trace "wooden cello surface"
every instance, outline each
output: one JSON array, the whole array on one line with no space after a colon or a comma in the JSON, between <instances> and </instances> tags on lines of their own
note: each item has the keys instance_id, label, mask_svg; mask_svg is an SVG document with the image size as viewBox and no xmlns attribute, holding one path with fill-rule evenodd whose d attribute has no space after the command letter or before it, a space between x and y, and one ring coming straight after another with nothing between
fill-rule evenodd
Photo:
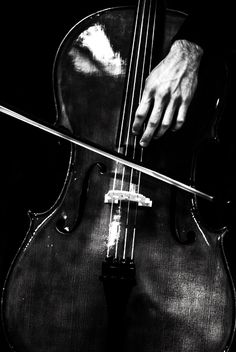
<instances>
[{"instance_id":1,"label":"wooden cello surface","mask_svg":"<svg viewBox=\"0 0 236 352\"><path fill-rule=\"evenodd\" d=\"M66 180L62 191L55 204L46 213L30 214L31 225L26 237L11 266L5 284L2 300L4 326L9 345L17 352L93 352L107 351L186 352L224 352L230 346L235 324L234 289L223 248L223 240L228 228L223 225L214 230L205 224L200 215L196 198L161 182L155 181L146 176L141 175L140 192L150 206L138 206L130 201L126 202L123 207L109 202L110 191L114 189L114 176L117 183L117 190L122 186L125 192L130 189L130 173L115 163L93 153L71 146L71 156ZM122 127L127 132L126 120L122 126L120 121L128 72L135 17L135 9L126 7L108 9L92 15L75 25L65 38L58 51L54 68L54 82L58 119L57 124L71 131L75 136L82 137L111 150L116 150ZM215 137L212 127L220 119L217 103L222 96L221 81L210 69L203 69L203 79L199 83L199 92L192 107L188 121L182 130L174 135L170 134L153 143L144 155L145 164L159 171L186 182L197 183L198 167L193 162L196 151ZM172 11L166 11L166 18L164 51L184 16ZM110 268L105 259L108 252L124 260L128 272L115 274L117 261L113 261ZM119 245L114 245L112 235L120 233ZM135 263L135 278L133 274L133 258ZM122 150L126 145L122 138ZM118 266L124 267L121 259Z\"/></svg>"}]
</instances>

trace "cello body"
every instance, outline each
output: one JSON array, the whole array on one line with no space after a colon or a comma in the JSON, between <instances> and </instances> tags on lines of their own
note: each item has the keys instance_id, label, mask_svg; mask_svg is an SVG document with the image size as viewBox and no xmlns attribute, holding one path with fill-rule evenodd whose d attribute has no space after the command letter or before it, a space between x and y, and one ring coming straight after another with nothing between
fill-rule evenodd
<instances>
[{"instance_id":1,"label":"cello body","mask_svg":"<svg viewBox=\"0 0 236 352\"><path fill-rule=\"evenodd\" d=\"M31 226L9 270L2 295L3 324L9 345L15 352L101 352L110 350L127 352L223 352L230 348L235 326L235 302L234 289L223 246L223 240L228 228L223 226L213 229L202 221L195 197L142 174L141 193L153 203L151 207L130 207L128 225L121 221L121 232L132 232L135 224L136 237L134 248L131 240L127 240L127 258L134 250L135 278L128 287L121 282L124 277L108 278L101 269L107 254L111 221L111 204L103 199L112 188L117 163L72 145L67 176L62 190L55 204L45 213L29 213ZM57 124L71 131L75 136L87 139L110 150L116 150L120 127L120 117L124 96L135 15L134 8L124 7L104 10L86 18L74 26L65 38L58 51L54 67L54 87L57 110ZM215 137L211 126L215 124L217 104L221 93L220 87L204 77L202 87L193 104L189 118L182 130L154 142L145 154L146 165L189 183L194 183L197 177L196 168L193 164L193 155L205 141ZM166 11L164 54L171 38L184 18L182 14ZM126 204L120 219L127 219L128 209ZM210 88L207 104L201 104ZM124 251L118 247L118 257L122 257ZM126 177L123 184L128 188ZM120 243L125 242L121 235ZM127 294L123 297L123 288Z\"/></svg>"}]
</instances>

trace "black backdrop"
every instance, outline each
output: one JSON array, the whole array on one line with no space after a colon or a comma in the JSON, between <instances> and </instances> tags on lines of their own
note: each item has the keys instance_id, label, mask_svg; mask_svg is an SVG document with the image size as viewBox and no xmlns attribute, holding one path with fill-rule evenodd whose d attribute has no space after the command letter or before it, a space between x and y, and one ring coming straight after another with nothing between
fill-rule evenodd
<instances>
[{"instance_id":1,"label":"black backdrop","mask_svg":"<svg viewBox=\"0 0 236 352\"><path fill-rule=\"evenodd\" d=\"M52 68L55 55L58 47L63 38L74 24L86 16L100 9L113 6L135 4L136 0L99 0L94 4L78 0L52 3L42 1L22 2L12 1L5 5L1 11L0 32L0 104L5 105L36 119L44 120L52 124L55 120L55 110L52 87ZM58 139L48 135L0 113L1 123L0 131L1 179L0 201L1 205L0 222L0 289L3 287L6 274L10 264L26 233L29 224L27 209L38 212L48 209L56 198L62 186L67 164L68 149L65 143L59 143ZM183 10L187 9L188 1L168 1L166 5ZM2 350L8 351L8 347L1 332Z\"/></svg>"}]
</instances>

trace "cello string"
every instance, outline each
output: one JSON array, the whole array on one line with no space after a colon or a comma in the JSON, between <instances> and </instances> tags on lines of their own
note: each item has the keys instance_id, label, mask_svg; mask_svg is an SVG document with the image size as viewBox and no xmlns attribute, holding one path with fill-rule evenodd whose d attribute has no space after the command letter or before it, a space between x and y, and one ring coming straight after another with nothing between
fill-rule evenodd
<instances>
[{"instance_id":1,"label":"cello string","mask_svg":"<svg viewBox=\"0 0 236 352\"><path fill-rule=\"evenodd\" d=\"M129 141L130 137L131 123L132 122L134 105L135 91L137 79L138 70L138 66L140 58L141 47L142 39L144 28L144 17L146 5L147 0L144 0L143 8L142 13L141 24L141 28L139 34L137 50L137 53L135 63L134 72L134 76L132 84L131 104L130 105L128 123L128 127L126 141L125 154L127 157L128 151Z\"/></svg>"},{"instance_id":2,"label":"cello string","mask_svg":"<svg viewBox=\"0 0 236 352\"><path fill-rule=\"evenodd\" d=\"M138 15L140 11L140 0L138 2L136 15L134 29L134 33L132 43L130 58L130 61L128 67L127 78L127 82L124 96L124 100L122 109L121 122L119 134L118 148L117 149L118 153L121 153L121 148L124 125L125 117L128 101L128 87L130 86L131 74L131 69L134 55L135 41L138 25ZM118 160L116 163L113 181L113 191L116 189L117 185L117 179L119 163ZM120 188L122 190L123 188L125 172L125 168L124 164L120 164L122 165L122 172ZM112 198L112 206L110 210L110 219L109 228L111 227L111 223L113 218L113 212L114 208L113 203L114 205L114 201ZM116 248L115 250L117 255L118 250L117 245L118 247L118 243L116 241ZM120 209L121 207L121 200L120 203Z\"/></svg>"},{"instance_id":3,"label":"cello string","mask_svg":"<svg viewBox=\"0 0 236 352\"><path fill-rule=\"evenodd\" d=\"M127 239L127 235L128 229L126 226L125 231L124 239L123 254L122 258L124 261L126 257L126 253Z\"/></svg>"},{"instance_id":4,"label":"cello string","mask_svg":"<svg viewBox=\"0 0 236 352\"><path fill-rule=\"evenodd\" d=\"M141 19L140 30L137 43L137 51L133 73L134 75L132 83L132 87L130 104L129 109L128 126L126 138L125 149L125 156L127 156L130 143L133 139L133 152L132 159L135 160L136 147L136 143L137 137L131 137L130 139L131 133L131 124L133 119L135 94L136 90L136 85L138 73L138 68L140 61L141 46L142 42L143 34L145 29L144 24L145 16L145 12L147 4L147 0L143 1L143 6L141 15ZM133 180L134 168L130 168L129 179L128 192L136 191L133 185ZM128 200L128 203L126 215L126 230L127 228L126 235L128 236L127 232L128 230L130 214L130 200ZM123 254L124 258L126 254L126 245L127 237L126 237L124 243ZM150 7L149 9L149 13L147 25L147 29L149 27ZM147 38L145 44L145 51L146 47ZM132 146L132 141L131 144Z\"/></svg>"},{"instance_id":5,"label":"cello string","mask_svg":"<svg viewBox=\"0 0 236 352\"><path fill-rule=\"evenodd\" d=\"M121 123L119 139L118 148L118 152L122 151L121 150L122 136L124 125L125 118L127 106L128 104L128 88L130 85L131 78L131 74L132 68L131 70L134 54L135 44L136 42L135 41L138 25L138 15L140 11L140 0L138 2L136 18L135 22L133 38L131 52L130 57L130 61L128 66L127 81L124 97L124 100L122 112Z\"/></svg>"},{"instance_id":6,"label":"cello string","mask_svg":"<svg viewBox=\"0 0 236 352\"><path fill-rule=\"evenodd\" d=\"M134 98L137 78L138 65L137 64L139 62L140 52L141 40L143 29L143 21L142 23L142 30L140 33L138 52L137 56L136 67L135 75L133 85L133 92L132 96L130 112L129 117L129 127L127 137L126 147L128 150L129 142L128 144L129 139L134 140L133 145L133 160L135 160L136 151L137 143L137 136L131 137L130 139L130 136L131 122L134 115ZM146 29L146 34L144 50L144 54L143 58L141 74L141 82L139 85L139 103L140 101L142 88L143 86L144 77L145 63L146 54L147 50L148 34L150 26L151 5L151 1L149 2L148 19ZM132 183L133 175L133 169L131 169L130 185ZM142 20L144 21L144 9L143 12L143 16ZM145 7L146 5L146 0L145 2ZM126 154L127 156L127 151Z\"/></svg>"},{"instance_id":7,"label":"cello string","mask_svg":"<svg viewBox=\"0 0 236 352\"><path fill-rule=\"evenodd\" d=\"M140 55L141 48L142 37L144 18L145 8L143 11L142 25L142 29L140 32L139 44L137 57L135 71L135 75L133 85L133 92L131 101L131 105L129 117L129 127L127 135L127 140L126 145L128 149L129 144L128 141L130 138L131 132L130 134L131 124L132 120L134 116L134 107L135 109L134 99L136 86L140 87L139 88L139 97L138 101L140 102L141 94L142 91L144 78L145 64L148 42L148 36L150 25L150 18L151 14L152 0L149 1L148 18L146 28L146 33L144 49L144 53L142 62L141 77L140 84L136 84L137 78L138 66ZM134 136L134 144L133 148L135 149L137 144L136 142L137 136ZM144 6L145 7L146 5L146 0Z\"/></svg>"},{"instance_id":8,"label":"cello string","mask_svg":"<svg viewBox=\"0 0 236 352\"><path fill-rule=\"evenodd\" d=\"M138 20L140 16L141 6L141 1L139 0L138 5L135 23L135 26L133 38L131 54L126 87L122 115L118 148L118 152L122 151L121 150L121 145L123 137L125 117L126 117L127 113L129 90L131 79L131 71L133 74L133 68L132 70L133 65L135 49L137 42L136 38L137 36ZM143 6L141 14L142 14L141 19L141 28L139 33L138 42L138 58L140 54L141 37L142 37L144 17L144 11L146 4L146 0L145 0ZM130 108L129 113L128 126L128 130L126 138L125 149L125 157L128 153L129 140L131 125L132 111ZM125 256L125 252L127 236L128 221L129 217L130 202L128 199L128 203L126 215L126 220L124 240L124 245L123 256ZM124 187L124 181L126 173L126 168L123 164L122 169L122 175L121 179L120 190L122 191ZM132 87L136 86L135 85L137 74L137 68L138 68L137 64L139 61L136 57L136 63L134 73L134 78L132 83ZM114 185L113 189L115 189L115 185L117 177L118 171L118 165L116 165L115 177L113 185ZM133 102L134 89L132 95L131 102ZM133 175L133 168L131 168L131 172ZM131 183L128 190L130 190ZM120 199L120 206L122 202ZM117 246L116 248L116 255L117 253ZM133 105L133 103L130 104ZM118 245L118 243L115 244Z\"/></svg>"},{"instance_id":9,"label":"cello string","mask_svg":"<svg viewBox=\"0 0 236 352\"><path fill-rule=\"evenodd\" d=\"M157 3L155 0L154 14L152 35L151 36L151 46L150 51L149 62L148 73L150 74L152 68L151 64L152 66L153 53L154 41L156 26L156 19L157 7ZM142 81L140 87L139 98L139 102L141 101L142 91L144 83L144 76L145 68L144 63L147 58L145 54L145 60L143 60L143 65L142 76L141 74ZM138 192L140 192L141 178L141 172L139 172L138 181L138 188L137 186ZM140 160L141 163L143 160L144 149L145 148L141 147ZM144 123L143 131L145 130L146 126ZM151 4L150 7L151 9Z\"/></svg>"},{"instance_id":10,"label":"cello string","mask_svg":"<svg viewBox=\"0 0 236 352\"><path fill-rule=\"evenodd\" d=\"M140 32L139 39L138 51L137 55L133 85L132 96L130 110L128 128L127 138L126 145L126 156L128 150L129 144L129 140L133 140L133 155L132 157L134 161L136 157L137 140L137 136L132 137L130 138L131 123L133 119L135 106L134 105L136 89L137 85L139 88L139 97L138 101L140 102L142 87L143 87L144 75L146 63L148 41L148 37L150 28L150 22L152 2L151 0L147 3L145 0L142 15L142 28ZM138 184L134 178L134 170L132 167L130 171L129 184L129 190L139 193L140 175L139 171L138 178ZM131 258L134 254L135 234L135 230L138 204L136 202L135 209L135 213L133 226L133 230L131 252ZM140 59L141 45L144 41L144 46L142 62L141 69L141 79L139 84L136 84L137 80L138 72L138 66L140 63ZM145 11L148 10L148 14L145 29L144 27ZM128 209L126 216L127 220L126 221L128 224L130 213L129 215L130 206ZM144 34L144 30L146 31L144 40L143 40Z\"/></svg>"},{"instance_id":11,"label":"cello string","mask_svg":"<svg viewBox=\"0 0 236 352\"><path fill-rule=\"evenodd\" d=\"M157 3L155 0L154 14L151 38L151 43L149 61L148 73L150 74L152 66L153 53L154 39L156 27L156 19L157 7ZM148 26L146 38L145 52L144 56L142 69L141 80L139 96L139 103L141 100L142 93L144 82L145 65L147 61L147 41L149 33L149 26ZM136 204L134 215L134 225L132 238L131 255L131 260L135 259L134 258L134 249L136 237L137 216L138 214L138 204ZM137 192L140 193L141 181L141 173L139 170L138 172ZM140 152L140 162L142 163L143 159L144 149L145 148L141 147ZM146 126L144 122L143 131L144 133ZM151 6L152 4L150 2L149 12L150 10L151 12ZM149 13L149 22L150 20L150 12Z\"/></svg>"},{"instance_id":12,"label":"cello string","mask_svg":"<svg viewBox=\"0 0 236 352\"><path fill-rule=\"evenodd\" d=\"M132 240L131 251L131 257L130 255L132 262L134 258L134 250L136 235L136 227L134 227L133 230Z\"/></svg>"},{"instance_id":13,"label":"cello string","mask_svg":"<svg viewBox=\"0 0 236 352\"><path fill-rule=\"evenodd\" d=\"M127 109L128 101L128 88L130 85L131 78L131 74L132 68L131 70L134 55L135 47L135 41L138 25L138 15L140 11L140 0L138 1L137 12L135 22L133 39L132 44L131 52L130 57L130 62L128 68L127 78L127 82L124 97L124 101L123 105L122 112L121 122L119 139L118 146L118 153L122 152L121 151L122 138L123 134L124 125L125 117Z\"/></svg>"},{"instance_id":14,"label":"cello string","mask_svg":"<svg viewBox=\"0 0 236 352\"><path fill-rule=\"evenodd\" d=\"M129 218L127 215L126 219L125 230L124 242L123 249L123 259L125 259L126 255L126 248L127 244L128 230L129 222ZM128 206L127 213L129 213L130 203L130 201L128 201Z\"/></svg>"},{"instance_id":15,"label":"cello string","mask_svg":"<svg viewBox=\"0 0 236 352\"><path fill-rule=\"evenodd\" d=\"M110 212L109 228L109 233L107 243L107 252L106 256L109 257L110 253L110 248L109 243L110 237L109 239L110 234L110 230L112 221L113 209L114 205L114 201L112 200Z\"/></svg>"}]
</instances>

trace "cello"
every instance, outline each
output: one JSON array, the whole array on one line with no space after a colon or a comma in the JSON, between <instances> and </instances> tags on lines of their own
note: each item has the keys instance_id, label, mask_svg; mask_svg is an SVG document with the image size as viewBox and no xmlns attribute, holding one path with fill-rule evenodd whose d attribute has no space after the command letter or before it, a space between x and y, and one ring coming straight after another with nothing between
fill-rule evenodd
<instances>
[{"instance_id":1,"label":"cello","mask_svg":"<svg viewBox=\"0 0 236 352\"><path fill-rule=\"evenodd\" d=\"M137 10L128 7L103 10L86 18L74 26L64 39L57 53L54 66L54 89L57 111L57 124L78 139L90 140L91 147L99 146L133 161L130 167L114 156L114 160L72 144L67 175L62 191L54 205L47 212L30 214L31 226L9 270L4 287L2 299L3 319L7 338L12 349L16 351L45 352L103 351L112 349L116 351L178 351L228 351L234 333L234 289L223 248L223 239L228 230L224 225L214 230L205 224L200 213L200 203L195 193L185 193L173 184L154 181L143 171L152 169L158 173L162 172L193 186L198 186L199 165L198 161L202 144L217 143L216 133L221 114L222 90L217 81L211 88L211 95L205 103L204 98L215 73L206 69L198 95L192 105L186 125L179 133L168 135L153 143L147 152L138 147L137 138L130 133L130 128L145 77L154 63L163 57L176 30L176 26L184 20L185 15L168 10L163 18L159 14L164 12L153 1L139 1ZM156 54L153 46L154 38L160 49Z\"/></svg>"}]
</instances>

